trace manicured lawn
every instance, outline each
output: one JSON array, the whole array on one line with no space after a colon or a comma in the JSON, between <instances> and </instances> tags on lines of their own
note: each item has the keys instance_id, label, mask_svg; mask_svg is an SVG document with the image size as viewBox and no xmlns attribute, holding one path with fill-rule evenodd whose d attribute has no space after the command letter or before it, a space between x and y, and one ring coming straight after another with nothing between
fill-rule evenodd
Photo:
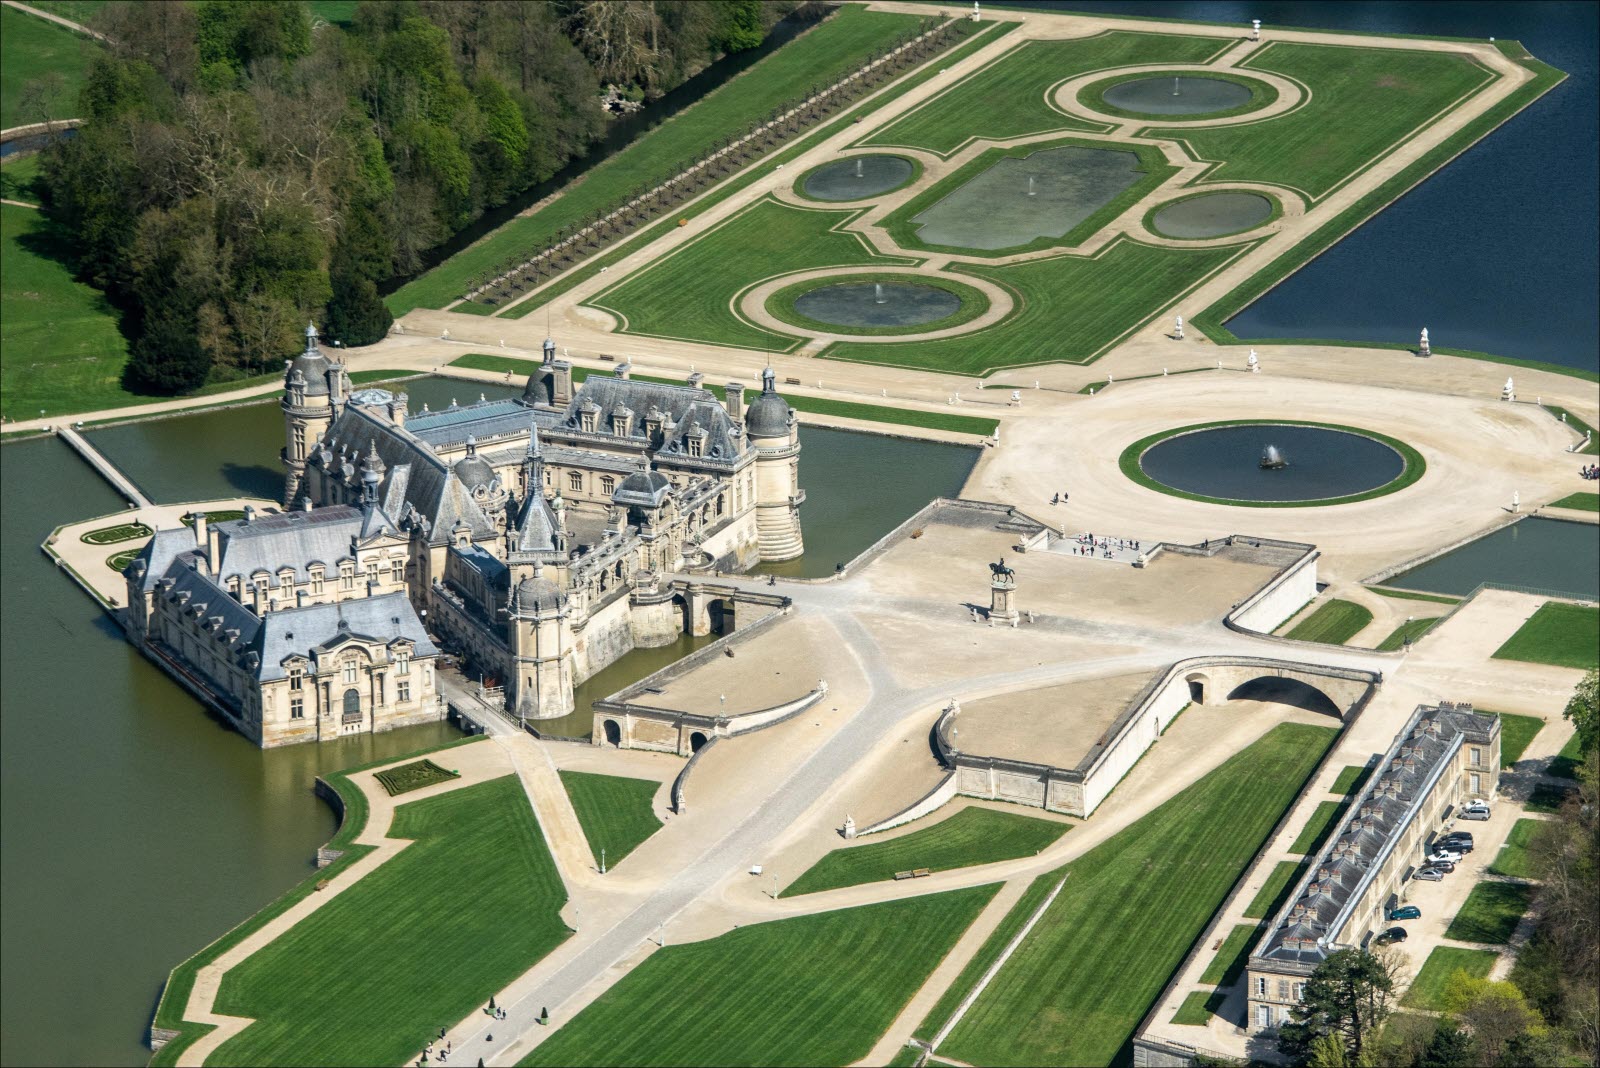
<instances>
[{"instance_id":1,"label":"manicured lawn","mask_svg":"<svg viewBox=\"0 0 1600 1068\"><path fill-rule=\"evenodd\" d=\"M1533 888L1527 885L1499 882L1482 882L1475 886L1445 932L1445 937L1460 941L1487 944L1507 944L1522 916L1531 908Z\"/></svg>"},{"instance_id":2,"label":"manicured lawn","mask_svg":"<svg viewBox=\"0 0 1600 1068\"><path fill-rule=\"evenodd\" d=\"M1292 111L1276 117L1234 126L1149 131L1149 136L1181 139L1200 159L1223 162L1206 175L1211 181L1259 181L1292 187L1318 200L1468 95L1490 82L1494 76L1484 67L1459 54L1272 41L1239 65L1242 74L1256 69L1285 75L1310 88L1311 98ZM1341 129L1341 136L1330 142L1329 129Z\"/></svg>"},{"instance_id":3,"label":"manicured lawn","mask_svg":"<svg viewBox=\"0 0 1600 1068\"><path fill-rule=\"evenodd\" d=\"M1263 930L1263 925L1243 924L1236 925L1226 937L1215 957L1202 974L1201 981L1221 987L1231 987L1244 971L1250 953Z\"/></svg>"},{"instance_id":4,"label":"manicured lawn","mask_svg":"<svg viewBox=\"0 0 1600 1068\"><path fill-rule=\"evenodd\" d=\"M1575 732L1551 762L1548 769L1550 774L1570 779L1577 779L1577 769L1581 762L1579 738Z\"/></svg>"},{"instance_id":5,"label":"manicured lawn","mask_svg":"<svg viewBox=\"0 0 1600 1068\"><path fill-rule=\"evenodd\" d=\"M681 171L683 165L768 117L775 107L855 70L920 24L919 16L876 12L854 5L843 7L836 16L776 50L731 82L640 137L622 151L594 167L537 212L513 220L386 298L397 317L416 307L438 308L462 296L469 280L511 257L531 254L559 237L564 226L581 225L594 214Z\"/></svg>"},{"instance_id":6,"label":"manicured lawn","mask_svg":"<svg viewBox=\"0 0 1600 1068\"><path fill-rule=\"evenodd\" d=\"M1208 1006L1214 995L1212 991L1193 991L1186 995L1184 1001L1172 1018L1173 1023L1183 1025L1205 1026L1212 1014Z\"/></svg>"},{"instance_id":7,"label":"manicured lawn","mask_svg":"<svg viewBox=\"0 0 1600 1068\"><path fill-rule=\"evenodd\" d=\"M781 352L795 348L801 340L758 327L737 315L731 306L748 287L772 276L800 270L832 266L905 264L909 259L878 256L859 236L835 230L859 212L796 207L769 199L760 201L637 274L597 295L590 304L622 316L624 332Z\"/></svg>"},{"instance_id":8,"label":"manicured lawn","mask_svg":"<svg viewBox=\"0 0 1600 1068\"><path fill-rule=\"evenodd\" d=\"M1582 669L1594 668L1597 661L1597 650L1600 646L1600 607L1548 601L1508 640L1493 654L1494 658L1515 660Z\"/></svg>"},{"instance_id":9,"label":"manicured lawn","mask_svg":"<svg viewBox=\"0 0 1600 1068\"><path fill-rule=\"evenodd\" d=\"M864 1057L941 959L997 891L994 885L745 926L708 941L668 946L647 959L520 1062L526 1065L843 1065Z\"/></svg>"},{"instance_id":10,"label":"manicured lawn","mask_svg":"<svg viewBox=\"0 0 1600 1068\"><path fill-rule=\"evenodd\" d=\"M40 116L23 112L23 94L28 83L53 73L60 77L59 87L42 119L61 119L78 117L78 95L89 58L99 46L86 37L40 18L7 7L0 10L0 88L0 129L42 121Z\"/></svg>"},{"instance_id":11,"label":"manicured lawn","mask_svg":"<svg viewBox=\"0 0 1600 1068\"><path fill-rule=\"evenodd\" d=\"M1431 952L1401 1002L1405 1006L1427 1010L1444 1011L1443 996L1450 979L1459 970L1478 978L1486 978L1500 955L1493 951L1440 946Z\"/></svg>"},{"instance_id":12,"label":"manicured lawn","mask_svg":"<svg viewBox=\"0 0 1600 1068\"><path fill-rule=\"evenodd\" d=\"M894 878L896 872L924 868L940 871L1034 855L1060 838L1073 825L971 806L935 824L892 839L833 850L784 889L783 896L794 896Z\"/></svg>"},{"instance_id":13,"label":"manicured lawn","mask_svg":"<svg viewBox=\"0 0 1600 1068\"><path fill-rule=\"evenodd\" d=\"M1516 762L1545 724L1544 720L1538 717L1495 712L1479 709L1479 714L1497 716L1501 722L1501 768L1509 767Z\"/></svg>"},{"instance_id":14,"label":"manicured lawn","mask_svg":"<svg viewBox=\"0 0 1600 1068\"><path fill-rule=\"evenodd\" d=\"M1535 878L1536 874L1529 848L1544 821L1526 818L1516 821L1508 835L1506 842L1489 869L1490 873L1517 878Z\"/></svg>"},{"instance_id":15,"label":"manicured lawn","mask_svg":"<svg viewBox=\"0 0 1600 1068\"><path fill-rule=\"evenodd\" d=\"M1243 912L1246 919L1265 919L1274 916L1281 907L1304 869L1304 862L1280 861L1275 866L1258 892Z\"/></svg>"},{"instance_id":16,"label":"manicured lawn","mask_svg":"<svg viewBox=\"0 0 1600 1068\"><path fill-rule=\"evenodd\" d=\"M1392 599L1412 600L1451 605L1458 603L1462 598L1445 595L1433 594L1375 586L1365 587L1370 591Z\"/></svg>"},{"instance_id":17,"label":"manicured lawn","mask_svg":"<svg viewBox=\"0 0 1600 1068\"><path fill-rule=\"evenodd\" d=\"M785 398L796 411L874 422L929 428L989 437L998 425L997 419L899 408L878 404L866 404L785 393ZM451 365L491 371L509 371L515 376L525 376L539 366L535 362L485 354L469 354L452 361ZM655 376L634 374L633 379L681 386L680 381ZM580 383L591 374L601 374L574 367L574 383ZM720 385L707 384L703 386L721 399L725 399L725 388Z\"/></svg>"},{"instance_id":18,"label":"manicured lawn","mask_svg":"<svg viewBox=\"0 0 1600 1068\"><path fill-rule=\"evenodd\" d=\"M421 789L439 783L459 778L459 774L445 769L429 760L421 760L376 773L374 777L384 788L389 795L393 796Z\"/></svg>"},{"instance_id":19,"label":"manicured lawn","mask_svg":"<svg viewBox=\"0 0 1600 1068\"><path fill-rule=\"evenodd\" d=\"M1594 434L1594 429L1574 413L1559 406L1545 404L1544 408L1557 418L1562 420L1578 434L1589 433L1589 442L1585 447L1579 450L1580 455L1585 454L1592 455L1600 453L1600 435Z\"/></svg>"},{"instance_id":20,"label":"manicured lawn","mask_svg":"<svg viewBox=\"0 0 1600 1068\"><path fill-rule=\"evenodd\" d=\"M22 157L5 161L0 168L0 194L4 199L24 201L30 203L38 203L39 199L32 188L33 180L39 176L42 156L38 153L33 153Z\"/></svg>"},{"instance_id":21,"label":"manicured lawn","mask_svg":"<svg viewBox=\"0 0 1600 1068\"><path fill-rule=\"evenodd\" d=\"M1351 802L1347 801L1321 801L1290 848L1290 852L1305 855L1314 854L1337 825Z\"/></svg>"},{"instance_id":22,"label":"manicured lawn","mask_svg":"<svg viewBox=\"0 0 1600 1068\"><path fill-rule=\"evenodd\" d=\"M1548 507L1572 509L1593 512L1600 511L1600 494L1578 492L1552 502Z\"/></svg>"},{"instance_id":23,"label":"manicured lawn","mask_svg":"<svg viewBox=\"0 0 1600 1068\"><path fill-rule=\"evenodd\" d=\"M0 291L0 400L6 418L36 418L43 408L49 416L134 403L136 398L121 387L121 376L127 357L127 343L118 328L119 316L98 290L74 280L62 261L53 254L54 237L37 210L0 204L0 272L5 279ZM38 21L6 7L0 15L33 23Z\"/></svg>"},{"instance_id":24,"label":"manicured lawn","mask_svg":"<svg viewBox=\"0 0 1600 1068\"><path fill-rule=\"evenodd\" d=\"M839 342L823 351L826 358L974 374L1001 368L1060 361L1083 363L1094 358L1149 319L1155 313L1248 250L1248 245L1200 249L1161 248L1118 238L1092 258L1067 255L1009 265L963 265L951 271L987 278L1013 291L1018 307L1008 319L975 334L934 340L886 343Z\"/></svg>"},{"instance_id":25,"label":"manicured lawn","mask_svg":"<svg viewBox=\"0 0 1600 1068\"><path fill-rule=\"evenodd\" d=\"M1396 628L1375 647L1380 651L1392 651L1401 649L1407 642L1415 643L1437 623L1441 617L1424 617L1412 619Z\"/></svg>"},{"instance_id":26,"label":"manicured lawn","mask_svg":"<svg viewBox=\"0 0 1600 1068\"><path fill-rule=\"evenodd\" d=\"M399 1064L421 1047L434 1027L460 1020L563 941L570 933L557 914L565 899L563 887L517 778L510 776L398 807L390 835L414 839L414 843L224 976L216 1010L257 1020L213 1055L217 1063L290 1065Z\"/></svg>"},{"instance_id":27,"label":"manicured lawn","mask_svg":"<svg viewBox=\"0 0 1600 1068\"><path fill-rule=\"evenodd\" d=\"M149 536L153 533L151 528L141 523L135 522L92 530L80 536L80 540L90 544L107 545Z\"/></svg>"},{"instance_id":28,"label":"manicured lawn","mask_svg":"<svg viewBox=\"0 0 1600 1068\"><path fill-rule=\"evenodd\" d=\"M1285 636L1296 640L1343 645L1369 624L1373 618L1371 611L1361 605L1344 600L1332 599L1322 604L1310 615L1294 626Z\"/></svg>"},{"instance_id":29,"label":"manicured lawn","mask_svg":"<svg viewBox=\"0 0 1600 1068\"><path fill-rule=\"evenodd\" d=\"M597 865L603 848L608 867L615 865L660 828L661 822L653 810L653 800L661 785L659 781L568 771L558 773L577 814Z\"/></svg>"},{"instance_id":30,"label":"manicured lawn","mask_svg":"<svg viewBox=\"0 0 1600 1068\"><path fill-rule=\"evenodd\" d=\"M974 1064L1108 1064L1124 1050L1131 1034L1292 800L1298 795L1336 734L1332 728L1282 723L1189 788L1066 867L1066 887L950 1035L941 1053ZM917 1035L926 1038L944 1023L947 1014L926 1018Z\"/></svg>"},{"instance_id":31,"label":"manicured lawn","mask_svg":"<svg viewBox=\"0 0 1600 1068\"><path fill-rule=\"evenodd\" d=\"M1366 766L1357 766L1351 765L1342 769L1331 788L1330 792L1343 795L1349 795L1357 793L1363 787L1370 776L1373 768Z\"/></svg>"},{"instance_id":32,"label":"manicured lawn","mask_svg":"<svg viewBox=\"0 0 1600 1068\"><path fill-rule=\"evenodd\" d=\"M1101 130L1107 126L1067 116L1051 107L1045 96L1052 86L1070 78L1097 70L1149 63L1203 63L1228 46L1217 39L1119 31L1110 31L1089 38L1064 41L1030 41L1020 45L1000 59L915 108L900 119L865 139L863 144L919 147L947 156L976 136L999 139L1056 130Z\"/></svg>"}]
</instances>

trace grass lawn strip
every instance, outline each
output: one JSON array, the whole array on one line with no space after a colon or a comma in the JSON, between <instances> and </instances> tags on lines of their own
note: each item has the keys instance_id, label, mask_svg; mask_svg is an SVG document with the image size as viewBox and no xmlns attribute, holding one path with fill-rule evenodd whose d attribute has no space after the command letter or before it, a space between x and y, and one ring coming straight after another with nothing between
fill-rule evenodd
<instances>
[{"instance_id":1,"label":"grass lawn strip","mask_svg":"<svg viewBox=\"0 0 1600 1068\"><path fill-rule=\"evenodd\" d=\"M1501 768L1509 767L1516 762L1545 724L1544 720L1538 717L1497 712L1478 708L1478 714L1498 717L1501 722Z\"/></svg>"},{"instance_id":2,"label":"grass lawn strip","mask_svg":"<svg viewBox=\"0 0 1600 1068\"><path fill-rule=\"evenodd\" d=\"M1528 818L1523 818L1516 821L1508 835L1505 843L1489 869L1490 873L1516 878L1534 878L1536 874L1530 847L1544 821Z\"/></svg>"},{"instance_id":3,"label":"grass lawn strip","mask_svg":"<svg viewBox=\"0 0 1600 1068\"><path fill-rule=\"evenodd\" d=\"M974 806L968 807L935 824L889 840L832 850L783 890L784 897L806 894L894 878L897 872L924 868L941 871L1034 855L1060 838L1073 825Z\"/></svg>"},{"instance_id":4,"label":"grass lawn strip","mask_svg":"<svg viewBox=\"0 0 1600 1068\"><path fill-rule=\"evenodd\" d=\"M1066 887L951 1033L941 1052L952 1059L978 1064L1105 1064L1114 1061L1171 976L1315 770L1337 732L1331 728L1281 723L1195 784L1067 866ZM937 1029L942 1020L923 1022L924 1031Z\"/></svg>"},{"instance_id":5,"label":"grass lawn strip","mask_svg":"<svg viewBox=\"0 0 1600 1068\"><path fill-rule=\"evenodd\" d=\"M390 797L460 778L457 772L447 770L428 760L421 760L376 773L374 777L384 788Z\"/></svg>"},{"instance_id":6,"label":"grass lawn strip","mask_svg":"<svg viewBox=\"0 0 1600 1068\"><path fill-rule=\"evenodd\" d=\"M1549 774L1569 779L1577 779L1577 767L1582 763L1578 735L1574 733L1551 762L1548 769Z\"/></svg>"},{"instance_id":7,"label":"grass lawn strip","mask_svg":"<svg viewBox=\"0 0 1600 1068\"><path fill-rule=\"evenodd\" d=\"M1399 440L1378 432L1344 425L1281 419L1277 420L1224 420L1189 425L1152 434L1129 445L1119 457L1119 467L1126 477L1144 487L1185 499L1249 507L1309 507L1359 502L1397 492L1417 482L1426 473L1426 461L1414 448ZM1275 425L1310 426L1356 434L1380 442L1399 452L1405 462L1402 473L1391 482L1364 492L1343 497L1301 501L1245 501L1195 494L1168 487L1145 474L1140 463L1143 454L1156 444L1171 437L1211 428L1242 425L1269 426Z\"/></svg>"},{"instance_id":8,"label":"grass lawn strip","mask_svg":"<svg viewBox=\"0 0 1600 1068\"><path fill-rule=\"evenodd\" d=\"M649 957L533 1051L524 1065L846 1065L864 1057L999 888L991 885L745 926L711 940L667 947Z\"/></svg>"},{"instance_id":9,"label":"grass lawn strip","mask_svg":"<svg viewBox=\"0 0 1600 1068\"><path fill-rule=\"evenodd\" d=\"M42 120L38 114L24 114L21 108L24 91L28 83L53 74L60 77L60 89L47 103L46 119L63 119L77 117L79 113L78 97L90 58L99 48L96 43L69 29L9 7L0 10L0 41L3 45L3 62L0 66L0 129L31 124Z\"/></svg>"},{"instance_id":10,"label":"grass lawn strip","mask_svg":"<svg viewBox=\"0 0 1600 1068\"><path fill-rule=\"evenodd\" d=\"M1600 494L1579 492L1571 494L1558 500L1552 502L1546 507L1571 509L1592 512L1600 511Z\"/></svg>"},{"instance_id":11,"label":"grass lawn strip","mask_svg":"<svg viewBox=\"0 0 1600 1068\"><path fill-rule=\"evenodd\" d=\"M510 775L397 807L389 836L414 839L410 846L226 974L216 998L216 1012L256 1020L215 1053L217 1063L290 1065L399 1064L429 1039L429 1028L462 1019L571 934L558 915L566 894L517 776ZM462 887L472 887L471 907L463 907Z\"/></svg>"},{"instance_id":12,"label":"grass lawn strip","mask_svg":"<svg viewBox=\"0 0 1600 1068\"><path fill-rule=\"evenodd\" d=\"M1289 849L1291 853L1310 856L1318 850L1342 817L1350 803L1348 799L1344 801L1321 801Z\"/></svg>"},{"instance_id":13,"label":"grass lawn strip","mask_svg":"<svg viewBox=\"0 0 1600 1068\"><path fill-rule=\"evenodd\" d=\"M1433 594L1376 586L1364 587L1371 592L1393 599L1412 600L1452 605L1460 602L1462 598L1447 595Z\"/></svg>"},{"instance_id":14,"label":"grass lawn strip","mask_svg":"<svg viewBox=\"0 0 1600 1068\"><path fill-rule=\"evenodd\" d=\"M1250 953L1265 928L1261 924L1241 924L1234 927L1224 940L1223 944L1201 976L1201 982L1220 987L1231 987L1243 973Z\"/></svg>"},{"instance_id":15,"label":"grass lawn strip","mask_svg":"<svg viewBox=\"0 0 1600 1068\"><path fill-rule=\"evenodd\" d=\"M920 148L947 158L977 137L1000 140L1053 131L1105 131L1110 126L1059 112L1049 102L1050 88L1072 78L1099 70L1158 63L1198 64L1210 61L1234 45L1216 38L1114 30L1087 38L1064 41L1027 41L857 143L861 145Z\"/></svg>"},{"instance_id":16,"label":"grass lawn strip","mask_svg":"<svg viewBox=\"0 0 1600 1068\"><path fill-rule=\"evenodd\" d=\"M1171 1023L1183 1025L1205 1026L1212 1014L1207 1006L1212 996L1212 991L1192 991L1186 995L1185 999L1173 1016Z\"/></svg>"},{"instance_id":17,"label":"grass lawn strip","mask_svg":"<svg viewBox=\"0 0 1600 1068\"><path fill-rule=\"evenodd\" d=\"M1373 619L1372 613L1364 606L1344 600L1332 599L1319 606L1312 614L1290 630L1285 636L1291 639L1337 645L1343 645L1368 625Z\"/></svg>"},{"instance_id":18,"label":"grass lawn strip","mask_svg":"<svg viewBox=\"0 0 1600 1068\"><path fill-rule=\"evenodd\" d=\"M194 1041L213 1030L212 1025L185 1021L183 1017L198 971L315 891L317 887L336 878L359 859L372 851L372 847L354 843L366 826L369 810L365 793L350 780L351 775L412 757L439 753L457 746L484 742L487 737L479 735L394 757L386 758L319 776L337 792L344 806L338 830L326 846L343 854L331 864L313 873L271 903L172 969L153 1014L153 1027L179 1032L178 1037L165 1044L150 1060L152 1066L173 1065Z\"/></svg>"},{"instance_id":19,"label":"grass lawn strip","mask_svg":"<svg viewBox=\"0 0 1600 1068\"><path fill-rule=\"evenodd\" d=\"M1547 601L1493 654L1493 658L1545 664L1586 670L1595 667L1600 646L1600 607Z\"/></svg>"},{"instance_id":20,"label":"grass lawn strip","mask_svg":"<svg viewBox=\"0 0 1600 1068\"><path fill-rule=\"evenodd\" d=\"M562 770L559 774L588 841L596 863L600 862L602 848L607 866L615 865L662 826L654 811L654 798L661 785L659 781Z\"/></svg>"},{"instance_id":21,"label":"grass lawn strip","mask_svg":"<svg viewBox=\"0 0 1600 1068\"><path fill-rule=\"evenodd\" d=\"M90 531L80 536L80 540L88 544L107 545L152 536L153 530L139 521Z\"/></svg>"},{"instance_id":22,"label":"grass lawn strip","mask_svg":"<svg viewBox=\"0 0 1600 1068\"><path fill-rule=\"evenodd\" d=\"M1377 651L1393 651L1401 649L1409 643L1414 643L1430 630L1442 617L1433 616L1411 619L1397 627L1376 646Z\"/></svg>"},{"instance_id":23,"label":"grass lawn strip","mask_svg":"<svg viewBox=\"0 0 1600 1068\"><path fill-rule=\"evenodd\" d=\"M1349 796L1357 793L1365 784L1374 769L1369 766L1359 766L1351 765L1343 768L1330 789L1332 793Z\"/></svg>"},{"instance_id":24,"label":"grass lawn strip","mask_svg":"<svg viewBox=\"0 0 1600 1068\"><path fill-rule=\"evenodd\" d=\"M797 395L784 395L790 406L801 412L899 425L914 426L989 437L998 425L998 420L986 417L964 416ZM453 360L450 365L493 372L508 371L515 375L525 375L539 368L536 362L486 354L473 353ZM634 373L633 379L672 385L683 385L683 381ZM606 375L606 372L574 367L574 384L580 383L591 375ZM720 399L725 401L725 390L721 385L702 385Z\"/></svg>"},{"instance_id":25,"label":"grass lawn strip","mask_svg":"<svg viewBox=\"0 0 1600 1068\"><path fill-rule=\"evenodd\" d=\"M744 134L753 120L765 119L775 107L799 98L813 88L831 84L864 65L919 25L922 16L871 11L851 4L760 61L686 110L662 122L567 186L547 204L526 216L519 216L388 296L386 302L397 317L417 307L440 308L462 296L471 281L511 258L528 256L561 237L564 228L585 226L596 211L603 211L681 172L685 164L724 144L728 137Z\"/></svg>"},{"instance_id":26,"label":"grass lawn strip","mask_svg":"<svg viewBox=\"0 0 1600 1068\"><path fill-rule=\"evenodd\" d=\"M1274 916L1282 906L1305 867L1305 862L1280 861L1275 866L1258 892L1242 913L1245 919L1264 919Z\"/></svg>"},{"instance_id":27,"label":"grass lawn strip","mask_svg":"<svg viewBox=\"0 0 1600 1068\"><path fill-rule=\"evenodd\" d=\"M1544 782L1537 784L1523 805L1528 812L1551 814L1558 812L1571 792L1576 789L1575 785L1565 786Z\"/></svg>"},{"instance_id":28,"label":"grass lawn strip","mask_svg":"<svg viewBox=\"0 0 1600 1068\"><path fill-rule=\"evenodd\" d=\"M1502 945L1508 943L1521 918L1532 907L1533 887L1521 884L1492 881L1479 883L1474 887L1445 932L1445 937L1464 942Z\"/></svg>"},{"instance_id":29,"label":"grass lawn strip","mask_svg":"<svg viewBox=\"0 0 1600 1068\"><path fill-rule=\"evenodd\" d=\"M1404 1006L1435 1011L1444 1011L1443 996L1450 979L1459 970L1478 978L1486 978L1500 955L1493 951L1441 946L1431 952L1401 1002Z\"/></svg>"},{"instance_id":30,"label":"grass lawn strip","mask_svg":"<svg viewBox=\"0 0 1600 1068\"><path fill-rule=\"evenodd\" d=\"M38 204L40 199L32 188L33 180L38 177L42 158L40 153L35 152L24 156L5 159L0 167L0 195L6 199Z\"/></svg>"},{"instance_id":31,"label":"grass lawn strip","mask_svg":"<svg viewBox=\"0 0 1600 1068\"><path fill-rule=\"evenodd\" d=\"M1595 455L1600 452L1600 436L1583 419L1563 407L1552 405L1543 405L1545 409L1579 435L1588 434L1588 444L1577 452L1579 454ZM1579 493L1572 496L1581 496Z\"/></svg>"}]
</instances>

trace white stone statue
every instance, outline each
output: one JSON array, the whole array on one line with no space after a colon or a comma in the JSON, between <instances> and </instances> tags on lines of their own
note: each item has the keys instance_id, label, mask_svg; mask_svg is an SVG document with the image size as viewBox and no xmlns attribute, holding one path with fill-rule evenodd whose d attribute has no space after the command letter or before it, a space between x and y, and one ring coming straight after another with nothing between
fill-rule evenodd
<instances>
[{"instance_id":1,"label":"white stone statue","mask_svg":"<svg viewBox=\"0 0 1600 1068\"><path fill-rule=\"evenodd\" d=\"M856 826L852 816L847 814L844 821L843 828L843 837L847 839L852 839L856 837Z\"/></svg>"},{"instance_id":2,"label":"white stone statue","mask_svg":"<svg viewBox=\"0 0 1600 1068\"><path fill-rule=\"evenodd\" d=\"M1251 40L1256 41L1260 40L1261 19L1252 19L1252 29Z\"/></svg>"},{"instance_id":3,"label":"white stone statue","mask_svg":"<svg viewBox=\"0 0 1600 1068\"><path fill-rule=\"evenodd\" d=\"M1514 513L1520 511L1520 495L1518 491L1514 490L1512 496L1511 509Z\"/></svg>"},{"instance_id":4,"label":"white stone statue","mask_svg":"<svg viewBox=\"0 0 1600 1068\"><path fill-rule=\"evenodd\" d=\"M1259 373L1260 367L1257 352L1252 348L1249 353L1247 363L1249 370L1253 373Z\"/></svg>"},{"instance_id":5,"label":"white stone statue","mask_svg":"<svg viewBox=\"0 0 1600 1068\"><path fill-rule=\"evenodd\" d=\"M1502 400L1515 401L1514 384L1512 377L1508 377L1502 391Z\"/></svg>"},{"instance_id":6,"label":"white stone statue","mask_svg":"<svg viewBox=\"0 0 1600 1068\"><path fill-rule=\"evenodd\" d=\"M976 22L981 21L981 15L980 11L979 0L974 0L972 12L970 16L971 21Z\"/></svg>"},{"instance_id":7,"label":"white stone statue","mask_svg":"<svg viewBox=\"0 0 1600 1068\"><path fill-rule=\"evenodd\" d=\"M1183 330L1183 316L1177 315L1175 321L1175 338L1181 341L1184 337Z\"/></svg>"}]
</instances>

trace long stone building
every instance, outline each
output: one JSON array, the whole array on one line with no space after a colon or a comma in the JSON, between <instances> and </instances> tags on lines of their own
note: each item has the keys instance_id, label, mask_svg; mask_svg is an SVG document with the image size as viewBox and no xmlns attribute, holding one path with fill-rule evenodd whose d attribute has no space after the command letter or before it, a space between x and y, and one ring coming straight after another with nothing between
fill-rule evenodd
<instances>
[{"instance_id":1,"label":"long stone building","mask_svg":"<svg viewBox=\"0 0 1600 1068\"><path fill-rule=\"evenodd\" d=\"M407 396L380 389L353 391L344 366L321 351L309 326L305 350L285 371L285 513L158 533L129 568L129 636L264 746L404 725L436 711L432 634L462 658L463 668L491 690L503 690L508 710L528 720L562 716L573 710L573 687L633 648L671 643L693 611L664 578L673 572L733 571L801 555L798 423L769 370L747 408L744 385L730 382L721 401L694 376L683 386L633 380L625 363L611 376L591 376L575 390L572 369L546 340L543 360L518 398L411 412ZM368 641L369 661L347 686L345 662L311 641L351 646L350 634ZM408 678L403 701L395 672L375 653L380 644L424 674L426 686Z\"/></svg>"}]
</instances>

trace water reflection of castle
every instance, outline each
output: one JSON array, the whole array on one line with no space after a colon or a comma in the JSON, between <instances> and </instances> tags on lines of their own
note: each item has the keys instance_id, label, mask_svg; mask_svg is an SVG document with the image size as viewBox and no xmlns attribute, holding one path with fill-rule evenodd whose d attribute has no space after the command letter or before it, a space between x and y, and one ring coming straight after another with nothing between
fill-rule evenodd
<instances>
[{"instance_id":1,"label":"water reflection of castle","mask_svg":"<svg viewBox=\"0 0 1600 1068\"><path fill-rule=\"evenodd\" d=\"M287 512L160 531L128 568L130 638L264 747L390 728L437 718L436 636L460 651L472 672L504 687L508 708L527 718L559 717L572 711L573 686L635 647L668 644L686 625L703 630L707 605L688 605L660 580L665 572L735 570L801 555L798 424L769 370L748 408L743 385L729 382L722 402L693 376L685 387L633 380L625 363L610 377L591 376L575 391L571 364L556 359L553 340L520 398L410 412L406 395L379 389L352 391L344 367L319 350L315 328L307 328L307 347L285 373Z\"/></svg>"}]
</instances>

